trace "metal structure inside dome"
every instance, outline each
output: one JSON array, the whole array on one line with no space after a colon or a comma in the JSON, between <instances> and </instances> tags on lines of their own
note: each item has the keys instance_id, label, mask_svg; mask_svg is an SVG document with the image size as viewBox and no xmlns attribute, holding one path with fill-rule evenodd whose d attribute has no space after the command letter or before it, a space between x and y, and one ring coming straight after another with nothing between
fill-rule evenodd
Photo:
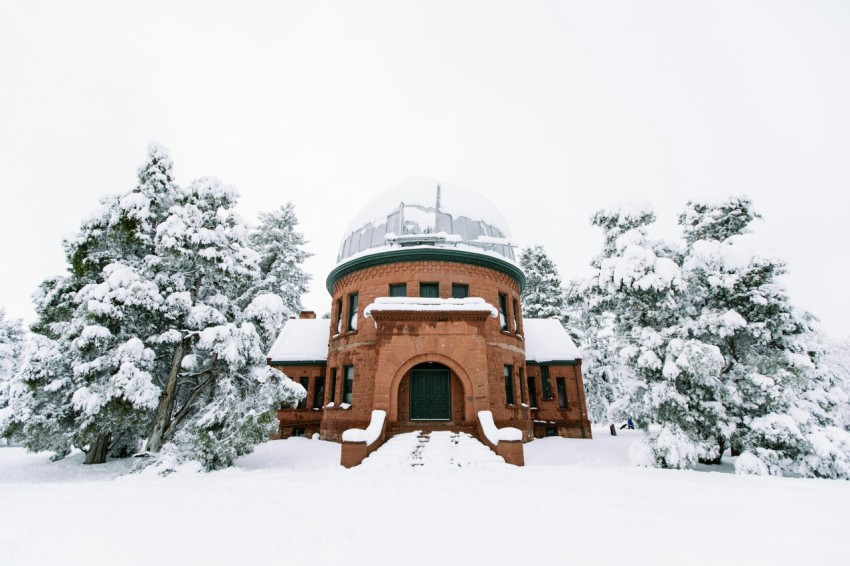
<instances>
[{"instance_id":1,"label":"metal structure inside dome","mask_svg":"<svg viewBox=\"0 0 850 566\"><path fill-rule=\"evenodd\" d=\"M465 246L488 252L494 252L514 262L515 258L506 222L484 197L468 189L451 185L443 185L435 180L412 179L395 187L371 203L358 215L341 244L337 259L338 263L371 249L393 247L428 246L451 247Z\"/></svg>"}]
</instances>

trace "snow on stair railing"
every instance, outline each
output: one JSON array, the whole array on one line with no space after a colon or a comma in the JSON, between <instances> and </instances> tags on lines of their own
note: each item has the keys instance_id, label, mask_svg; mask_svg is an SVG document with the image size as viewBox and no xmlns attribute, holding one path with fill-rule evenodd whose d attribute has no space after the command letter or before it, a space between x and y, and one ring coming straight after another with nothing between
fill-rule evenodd
<instances>
[{"instance_id":1,"label":"snow on stair railing","mask_svg":"<svg viewBox=\"0 0 850 566\"><path fill-rule=\"evenodd\" d=\"M372 452L380 447L385 440L386 412L382 410L373 410L369 426L365 430L353 428L344 431L342 435L341 465L347 468L357 466Z\"/></svg>"},{"instance_id":2,"label":"snow on stair railing","mask_svg":"<svg viewBox=\"0 0 850 566\"><path fill-rule=\"evenodd\" d=\"M513 427L507 427L499 429L495 425L491 411L479 411L478 416L482 426L485 435L492 445L498 445L499 441L522 441L522 431Z\"/></svg>"},{"instance_id":3,"label":"snow on stair railing","mask_svg":"<svg viewBox=\"0 0 850 566\"><path fill-rule=\"evenodd\" d=\"M382 410L373 410L369 426L365 429L354 428L345 430L342 435L343 442L365 442L367 446L371 445L380 437L386 416L386 412Z\"/></svg>"},{"instance_id":4,"label":"snow on stair railing","mask_svg":"<svg viewBox=\"0 0 850 566\"><path fill-rule=\"evenodd\" d=\"M519 466L524 466L524 457L522 440L523 436L522 430L512 427L497 428L494 422L492 412L490 411L478 411L478 418L482 433L483 433L492 450L498 455L503 457L507 463Z\"/></svg>"}]
</instances>

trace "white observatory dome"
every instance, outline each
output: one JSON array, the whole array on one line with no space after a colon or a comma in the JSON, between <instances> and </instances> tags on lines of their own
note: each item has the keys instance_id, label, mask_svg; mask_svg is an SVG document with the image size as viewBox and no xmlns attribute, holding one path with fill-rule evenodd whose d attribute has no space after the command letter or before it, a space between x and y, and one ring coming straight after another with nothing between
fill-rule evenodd
<instances>
[{"instance_id":1,"label":"white observatory dome","mask_svg":"<svg viewBox=\"0 0 850 566\"><path fill-rule=\"evenodd\" d=\"M339 250L337 261L342 262L355 255L363 255L369 251L386 251L395 247L426 246L459 247L497 254L513 262L515 258L510 242L511 232L504 218L495 206L483 196L469 189L427 178L412 178L393 187L367 204L354 218L347 229Z\"/></svg>"}]
</instances>

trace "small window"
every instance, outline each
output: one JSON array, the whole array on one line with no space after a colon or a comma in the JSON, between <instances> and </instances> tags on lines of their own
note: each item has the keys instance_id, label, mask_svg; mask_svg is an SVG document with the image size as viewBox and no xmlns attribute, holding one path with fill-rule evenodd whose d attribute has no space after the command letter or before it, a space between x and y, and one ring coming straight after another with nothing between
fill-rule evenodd
<instances>
[{"instance_id":1,"label":"small window","mask_svg":"<svg viewBox=\"0 0 850 566\"><path fill-rule=\"evenodd\" d=\"M519 303L515 298L513 301L513 310L514 330L516 333L520 333L519 318Z\"/></svg>"},{"instance_id":2,"label":"small window","mask_svg":"<svg viewBox=\"0 0 850 566\"><path fill-rule=\"evenodd\" d=\"M515 404L514 391L513 377L512 366L506 365L504 367L504 380L505 386L506 404L511 405Z\"/></svg>"},{"instance_id":3,"label":"small window","mask_svg":"<svg viewBox=\"0 0 850 566\"><path fill-rule=\"evenodd\" d=\"M302 437L306 436L306 428L296 427L292 429L292 436L295 437Z\"/></svg>"},{"instance_id":4,"label":"small window","mask_svg":"<svg viewBox=\"0 0 850 566\"><path fill-rule=\"evenodd\" d=\"M546 427L545 432L545 436L548 437L552 437L557 436L557 431L555 427Z\"/></svg>"},{"instance_id":5,"label":"small window","mask_svg":"<svg viewBox=\"0 0 850 566\"><path fill-rule=\"evenodd\" d=\"M400 284L389 284L389 297L407 297L407 286L404 282Z\"/></svg>"},{"instance_id":6,"label":"small window","mask_svg":"<svg viewBox=\"0 0 850 566\"><path fill-rule=\"evenodd\" d=\"M344 367L344 374L343 395L342 402L352 404L353 394L354 367L350 365Z\"/></svg>"},{"instance_id":7,"label":"small window","mask_svg":"<svg viewBox=\"0 0 850 566\"><path fill-rule=\"evenodd\" d=\"M519 386L520 390L521 402L523 405L527 404L526 385L523 378L524 375L522 367L519 367L518 370Z\"/></svg>"},{"instance_id":8,"label":"small window","mask_svg":"<svg viewBox=\"0 0 850 566\"><path fill-rule=\"evenodd\" d=\"M566 382L564 377L559 377L556 379L557 387L559 408L564 409L569 409L569 400L567 394L566 386Z\"/></svg>"},{"instance_id":9,"label":"small window","mask_svg":"<svg viewBox=\"0 0 850 566\"><path fill-rule=\"evenodd\" d=\"M500 326L501 330L508 330L507 313L507 295L500 293L499 296L499 303L500 307L499 318Z\"/></svg>"},{"instance_id":10,"label":"small window","mask_svg":"<svg viewBox=\"0 0 850 566\"><path fill-rule=\"evenodd\" d=\"M335 402L336 397L337 375L337 369L332 367L330 377L330 393L328 403Z\"/></svg>"},{"instance_id":11,"label":"small window","mask_svg":"<svg viewBox=\"0 0 850 566\"><path fill-rule=\"evenodd\" d=\"M540 367L541 380L542 392L544 400L550 400L553 398L550 380L549 377L549 370L548 366L542 365Z\"/></svg>"},{"instance_id":12,"label":"small window","mask_svg":"<svg viewBox=\"0 0 850 566\"><path fill-rule=\"evenodd\" d=\"M534 376L528 376L527 383L530 403L530 407L534 408L538 407L537 392Z\"/></svg>"},{"instance_id":13,"label":"small window","mask_svg":"<svg viewBox=\"0 0 850 566\"><path fill-rule=\"evenodd\" d=\"M315 379L314 388L312 408L317 409L321 408L324 400L325 379L324 376L317 376Z\"/></svg>"},{"instance_id":14,"label":"small window","mask_svg":"<svg viewBox=\"0 0 850 566\"><path fill-rule=\"evenodd\" d=\"M305 392L309 392L309 377L300 377L300 383L305 390ZM305 397L298 403L297 408L300 409L305 409L307 404L307 397L305 393Z\"/></svg>"},{"instance_id":15,"label":"small window","mask_svg":"<svg viewBox=\"0 0 850 566\"><path fill-rule=\"evenodd\" d=\"M427 298L439 298L439 287L438 283L420 283L420 297Z\"/></svg>"},{"instance_id":16,"label":"small window","mask_svg":"<svg viewBox=\"0 0 850 566\"><path fill-rule=\"evenodd\" d=\"M465 284L458 284L452 283L452 298L457 299L461 299L469 297L469 286Z\"/></svg>"},{"instance_id":17,"label":"small window","mask_svg":"<svg viewBox=\"0 0 850 566\"><path fill-rule=\"evenodd\" d=\"M341 334L342 332L343 308L342 299L338 299L336 303L337 306L336 311L337 320L336 329L336 334Z\"/></svg>"},{"instance_id":18,"label":"small window","mask_svg":"<svg viewBox=\"0 0 850 566\"><path fill-rule=\"evenodd\" d=\"M358 315L358 293L353 293L349 295L348 325L347 330L349 331L353 331L357 329Z\"/></svg>"}]
</instances>

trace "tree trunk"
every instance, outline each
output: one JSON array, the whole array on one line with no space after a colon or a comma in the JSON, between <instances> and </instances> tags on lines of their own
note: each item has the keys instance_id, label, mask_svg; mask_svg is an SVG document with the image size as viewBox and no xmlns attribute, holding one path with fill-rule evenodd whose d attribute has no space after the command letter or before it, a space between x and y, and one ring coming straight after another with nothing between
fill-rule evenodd
<instances>
[{"instance_id":1,"label":"tree trunk","mask_svg":"<svg viewBox=\"0 0 850 566\"><path fill-rule=\"evenodd\" d=\"M611 436L617 436L617 434L616 425L612 423L611 425L610 423L610 432Z\"/></svg>"},{"instance_id":2,"label":"tree trunk","mask_svg":"<svg viewBox=\"0 0 850 566\"><path fill-rule=\"evenodd\" d=\"M165 433L171 422L176 396L178 377L186 348L186 342L184 338L175 348L166 386L161 395L149 437L146 443L145 450L149 452L158 452L164 444Z\"/></svg>"},{"instance_id":3,"label":"tree trunk","mask_svg":"<svg viewBox=\"0 0 850 566\"><path fill-rule=\"evenodd\" d=\"M731 456L739 456L743 451L743 446L739 439L733 436L731 443Z\"/></svg>"},{"instance_id":4,"label":"tree trunk","mask_svg":"<svg viewBox=\"0 0 850 566\"><path fill-rule=\"evenodd\" d=\"M111 437L109 433L98 436L92 444L86 454L84 464L88 465L93 464L102 464L106 462L107 455Z\"/></svg>"}]
</instances>

